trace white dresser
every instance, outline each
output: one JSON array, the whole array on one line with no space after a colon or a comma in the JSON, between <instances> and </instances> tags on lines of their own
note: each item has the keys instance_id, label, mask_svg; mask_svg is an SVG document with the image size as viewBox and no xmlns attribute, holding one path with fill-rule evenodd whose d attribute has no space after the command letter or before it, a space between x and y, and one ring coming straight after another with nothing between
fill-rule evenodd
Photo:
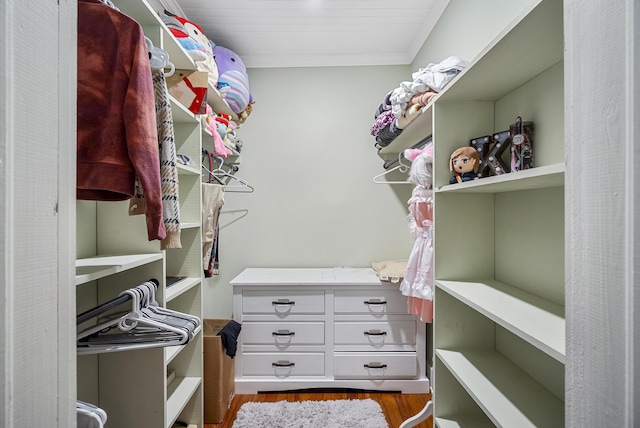
<instances>
[{"instance_id":1,"label":"white dresser","mask_svg":"<svg viewBox=\"0 0 640 428\"><path fill-rule=\"evenodd\" d=\"M407 314L406 298L399 293L397 284L381 282L371 268L247 268L230 282L234 286L233 302L234 319L242 324L235 361L235 387L238 394L317 388L347 388L424 393L429 392L429 381L426 375L426 327L416 317Z\"/></svg>"}]
</instances>

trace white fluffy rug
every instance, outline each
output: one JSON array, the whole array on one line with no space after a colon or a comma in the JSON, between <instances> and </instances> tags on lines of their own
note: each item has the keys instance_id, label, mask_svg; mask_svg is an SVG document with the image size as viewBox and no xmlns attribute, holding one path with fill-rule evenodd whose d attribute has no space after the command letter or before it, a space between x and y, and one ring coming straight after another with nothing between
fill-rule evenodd
<instances>
[{"instance_id":1,"label":"white fluffy rug","mask_svg":"<svg viewBox=\"0 0 640 428\"><path fill-rule=\"evenodd\" d=\"M346 400L306 401L296 402L280 401L272 403L258 402L250 402L243 404L237 413L236 419L233 424L233 428L389 428L386 420L378 403L371 399L362 400Z\"/></svg>"}]
</instances>

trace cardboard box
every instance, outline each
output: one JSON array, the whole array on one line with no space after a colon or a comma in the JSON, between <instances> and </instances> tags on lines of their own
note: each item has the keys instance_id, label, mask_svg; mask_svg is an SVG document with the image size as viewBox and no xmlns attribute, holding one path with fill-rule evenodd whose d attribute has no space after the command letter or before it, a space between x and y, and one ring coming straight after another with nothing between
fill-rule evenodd
<instances>
[{"instance_id":1,"label":"cardboard box","mask_svg":"<svg viewBox=\"0 0 640 428\"><path fill-rule=\"evenodd\" d=\"M204 373L204 422L208 424L216 424L222 422L227 411L231 404L235 392L234 377L234 361L226 353L220 337L216 335L231 319L203 319Z\"/></svg>"}]
</instances>

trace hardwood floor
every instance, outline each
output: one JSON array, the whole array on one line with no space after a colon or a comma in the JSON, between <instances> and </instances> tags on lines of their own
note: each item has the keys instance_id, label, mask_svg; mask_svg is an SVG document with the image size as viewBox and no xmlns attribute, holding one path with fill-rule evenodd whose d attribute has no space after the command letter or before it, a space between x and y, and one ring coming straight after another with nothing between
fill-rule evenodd
<instances>
[{"instance_id":1,"label":"hardwood floor","mask_svg":"<svg viewBox=\"0 0 640 428\"><path fill-rule=\"evenodd\" d=\"M390 428L398 428L405 420L421 411L430 398L430 394L417 394L350 392L293 392L289 393L271 393L236 395L233 400L230 408L225 415L223 422L219 424L205 424L203 428L231 428L237 412L241 405L247 402L275 402L283 400L294 401L317 400L363 399L370 398L378 402L386 418ZM432 428L432 417L426 421L415 426L418 428Z\"/></svg>"}]
</instances>

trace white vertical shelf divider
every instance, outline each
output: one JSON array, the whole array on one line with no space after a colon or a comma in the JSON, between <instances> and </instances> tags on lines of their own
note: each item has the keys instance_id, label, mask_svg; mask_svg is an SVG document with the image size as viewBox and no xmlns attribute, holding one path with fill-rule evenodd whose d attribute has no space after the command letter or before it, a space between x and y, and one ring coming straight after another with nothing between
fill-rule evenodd
<instances>
[{"instance_id":1,"label":"white vertical shelf divider","mask_svg":"<svg viewBox=\"0 0 640 428\"><path fill-rule=\"evenodd\" d=\"M435 425L441 428L468 426L528 427L533 426L559 427L564 425L564 371L565 349L564 286L564 124L563 4L561 0L539 0L519 16L447 86L402 134L381 152L381 156L400 152L433 132L434 151L435 265L433 403L428 403L420 414L406 421L401 428L409 428L433 414ZM468 145L471 139L507 130L517 117L534 122L534 168L450 186L449 156L458 147Z\"/></svg>"},{"instance_id":2,"label":"white vertical shelf divider","mask_svg":"<svg viewBox=\"0 0 640 428\"><path fill-rule=\"evenodd\" d=\"M202 318L202 290L201 175L199 167L202 147L202 132L200 119L170 96L177 154L187 155L194 161L193 165L178 165L182 248L161 250L158 241L148 242L144 215L128 216L128 202L77 202L78 248L76 274L78 312L83 311L151 278L157 279L160 284L156 298L165 307ZM78 398L96 404L107 411L110 426L122 428L146 427L171 428L176 421L203 426L203 358L202 329L198 328L194 339L182 346L162 347L78 357ZM146 36L169 53L171 62L179 69L195 70L195 64L162 22L159 15L165 7L157 0L114 0L118 9L140 23ZM167 379L168 372L175 372L175 378ZM166 280L178 276L178 281Z\"/></svg>"}]
</instances>

